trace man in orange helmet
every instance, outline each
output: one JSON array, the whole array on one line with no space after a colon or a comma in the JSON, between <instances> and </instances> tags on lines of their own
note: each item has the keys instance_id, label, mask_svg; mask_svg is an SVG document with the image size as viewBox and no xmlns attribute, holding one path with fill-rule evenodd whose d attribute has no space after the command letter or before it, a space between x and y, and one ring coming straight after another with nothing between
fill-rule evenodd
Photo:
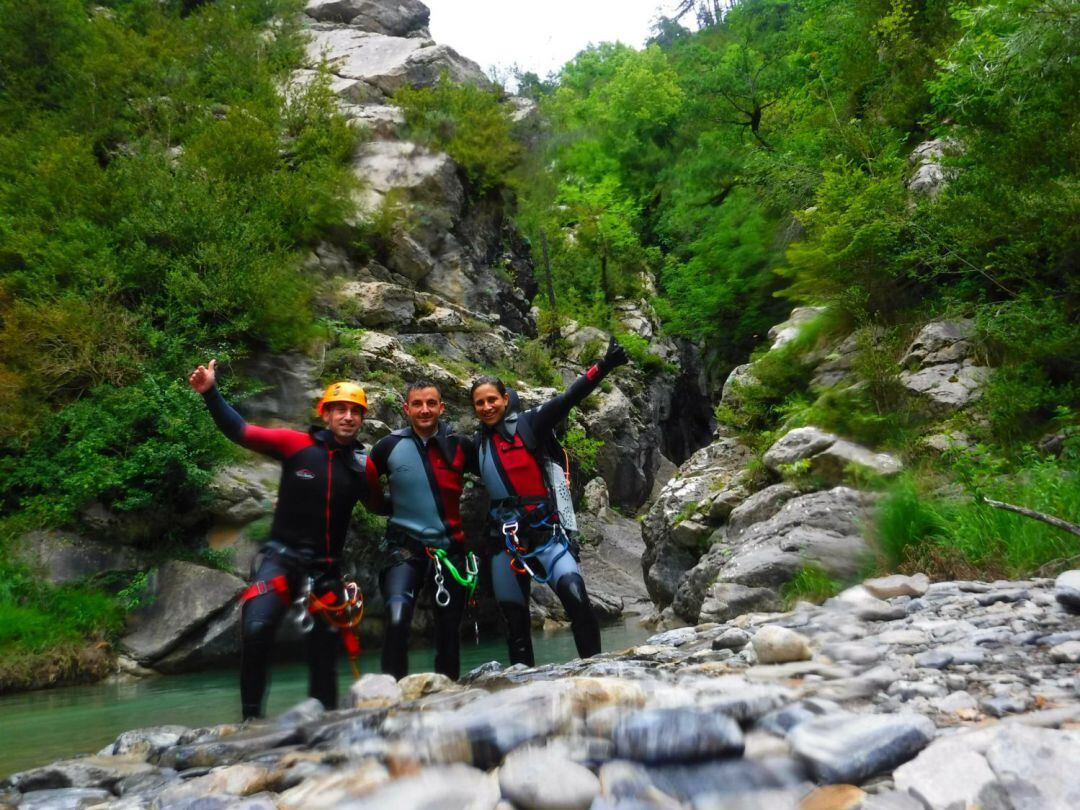
<instances>
[{"instance_id":1,"label":"man in orange helmet","mask_svg":"<svg viewBox=\"0 0 1080 810\"><path fill-rule=\"evenodd\" d=\"M242 595L241 703L244 719L262 716L271 649L276 631L294 599L313 593L321 603L342 605L346 601L339 564L353 508L360 499L377 511L382 509L382 491L375 466L356 439L368 405L363 388L349 381L330 384L316 407L324 426L302 431L251 426L226 403L216 386L216 360L201 365L189 377L189 385L202 396L218 428L234 443L280 460L283 468L269 542L263 548L254 582ZM329 709L336 708L338 630L329 621L315 620L306 634L306 650L309 669L309 693ZM356 639L344 630L340 637L349 647Z\"/></svg>"}]
</instances>

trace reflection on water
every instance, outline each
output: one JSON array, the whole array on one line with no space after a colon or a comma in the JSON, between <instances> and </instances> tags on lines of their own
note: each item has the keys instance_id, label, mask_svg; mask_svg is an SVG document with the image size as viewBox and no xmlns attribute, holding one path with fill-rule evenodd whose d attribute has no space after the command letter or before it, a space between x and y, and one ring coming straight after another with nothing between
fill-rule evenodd
<instances>
[{"instance_id":1,"label":"reflection on water","mask_svg":"<svg viewBox=\"0 0 1080 810\"><path fill-rule=\"evenodd\" d=\"M135 728L172 724L195 727L239 720L238 676L235 671L221 670L145 679L132 683L69 687L0 697L0 778L21 770L79 754L97 752L124 731ZM306 666L294 663L285 663L274 666L268 704L269 715L278 714L306 697ZM572 635L567 629L553 632L533 634L537 664L566 661L576 656ZM494 638L475 643L462 641L462 672L467 671L492 659L508 664L504 639ZM603 628L603 649L613 651L639 644L650 634L632 619L626 624ZM410 672L430 671L433 665L433 651L429 648L410 651ZM361 654L361 672L379 671L379 652L375 650ZM347 692L352 679L346 662L340 662L342 696Z\"/></svg>"}]
</instances>

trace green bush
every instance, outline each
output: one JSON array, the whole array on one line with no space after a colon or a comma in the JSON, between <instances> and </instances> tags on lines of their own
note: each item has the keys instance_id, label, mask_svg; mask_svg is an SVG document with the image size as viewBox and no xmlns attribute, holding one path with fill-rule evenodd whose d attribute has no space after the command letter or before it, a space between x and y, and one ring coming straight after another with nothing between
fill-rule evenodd
<instances>
[{"instance_id":1,"label":"green bush","mask_svg":"<svg viewBox=\"0 0 1080 810\"><path fill-rule=\"evenodd\" d=\"M541 338L527 342L522 346L519 365L517 371L521 378L527 380L532 384L550 387L562 387L562 378L555 366L549 349L543 342Z\"/></svg>"},{"instance_id":2,"label":"green bush","mask_svg":"<svg viewBox=\"0 0 1080 810\"><path fill-rule=\"evenodd\" d=\"M315 333L311 305L313 282L300 271L310 245L351 218L356 180L348 165L357 137L340 113L325 70L306 86L280 89L304 53L296 0L241 0L225 4L116 0L104 8L54 0L13 6L0 22L0 305L0 506L6 516L23 511L36 526L69 522L94 499L116 512L140 512L162 518L196 504L214 462L223 458L222 441L180 379L195 362L303 347Z\"/></svg>"},{"instance_id":3,"label":"green bush","mask_svg":"<svg viewBox=\"0 0 1080 810\"><path fill-rule=\"evenodd\" d=\"M34 437L25 447L9 446L0 459L0 494L7 509L24 511L37 525L60 525L75 520L82 506L100 500L118 513L155 509L173 513L188 511L202 500L215 463L227 458L225 444L198 399L180 379L148 374L128 387L99 386L82 399L43 418Z\"/></svg>"},{"instance_id":4,"label":"green bush","mask_svg":"<svg viewBox=\"0 0 1080 810\"><path fill-rule=\"evenodd\" d=\"M780 593L786 610L791 609L798 601L807 601L819 604L839 593L842 587L841 583L830 577L819 565L807 564L802 567L791 580L781 586Z\"/></svg>"},{"instance_id":5,"label":"green bush","mask_svg":"<svg viewBox=\"0 0 1080 810\"><path fill-rule=\"evenodd\" d=\"M626 351L634 366L648 373L676 373L678 367L649 351L649 343L647 339L635 333L620 331L616 334L618 342Z\"/></svg>"},{"instance_id":6,"label":"green bush","mask_svg":"<svg viewBox=\"0 0 1080 810\"><path fill-rule=\"evenodd\" d=\"M462 169L472 184L481 192L488 192L505 183L509 173L519 159L521 149L513 139L511 122L507 110L500 103L500 93L470 84L454 84L445 73L433 87L403 87L394 94L394 101L403 109L411 137L449 154Z\"/></svg>"},{"instance_id":7,"label":"green bush","mask_svg":"<svg viewBox=\"0 0 1080 810\"><path fill-rule=\"evenodd\" d=\"M1029 576L1036 573L1051 574L1068 566L1075 557L1074 536L1045 523L986 505L979 500L980 495L1035 510L1080 524L1080 465L1075 444L1058 459L1041 457L1029 450L1015 463L986 454L986 447L954 454L952 471L965 484L966 495L948 497L925 492L911 475L902 477L877 509L876 536L886 568L928 568L937 576Z\"/></svg>"},{"instance_id":8,"label":"green bush","mask_svg":"<svg viewBox=\"0 0 1080 810\"><path fill-rule=\"evenodd\" d=\"M989 422L989 435L998 442L1013 445L1034 439L1061 407L1074 407L1080 404L1080 325L1052 300L1024 296L1008 302L978 308L976 323L979 337L991 361L998 367L992 375L978 406Z\"/></svg>"},{"instance_id":9,"label":"green bush","mask_svg":"<svg viewBox=\"0 0 1080 810\"><path fill-rule=\"evenodd\" d=\"M876 513L876 540L883 568L890 571L898 570L913 556L913 549L936 540L946 534L947 530L943 517L935 507L933 501L920 491L915 477L908 472L900 478L879 506Z\"/></svg>"},{"instance_id":10,"label":"green bush","mask_svg":"<svg viewBox=\"0 0 1080 810\"><path fill-rule=\"evenodd\" d=\"M42 652L50 647L90 637L105 639L113 638L122 628L123 611L115 601L104 593L78 585L49 586L24 567L0 559L0 657Z\"/></svg>"},{"instance_id":11,"label":"green bush","mask_svg":"<svg viewBox=\"0 0 1080 810\"><path fill-rule=\"evenodd\" d=\"M562 444L573 462L577 464L583 476L591 479L597 472L597 457L600 450L604 445L604 440L589 438L583 429L577 428L567 430L562 440Z\"/></svg>"}]
</instances>

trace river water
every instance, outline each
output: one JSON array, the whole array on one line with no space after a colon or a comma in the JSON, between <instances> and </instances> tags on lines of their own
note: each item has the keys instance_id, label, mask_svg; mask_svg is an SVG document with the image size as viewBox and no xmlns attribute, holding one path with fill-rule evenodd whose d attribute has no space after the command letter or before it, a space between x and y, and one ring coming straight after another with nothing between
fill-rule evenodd
<instances>
[{"instance_id":1,"label":"river water","mask_svg":"<svg viewBox=\"0 0 1080 810\"><path fill-rule=\"evenodd\" d=\"M172 724L197 727L239 720L238 672L228 669L142 679L133 683L78 686L0 696L0 779L15 772L79 754L96 752L127 729ZM280 713L306 697L307 668L301 663L279 663L273 669L267 711L270 716ZM538 664L566 661L576 656L572 635L567 629L543 633L534 631L534 651ZM462 673L493 659L508 664L504 638L495 637L478 642L462 641ZM652 633L631 618L627 623L603 627L603 650L617 651L639 644ZM430 671L434 665L432 648L410 651L410 672ZM379 672L379 650L361 652L361 673ZM346 660L339 661L341 696L345 695L353 679Z\"/></svg>"}]
</instances>

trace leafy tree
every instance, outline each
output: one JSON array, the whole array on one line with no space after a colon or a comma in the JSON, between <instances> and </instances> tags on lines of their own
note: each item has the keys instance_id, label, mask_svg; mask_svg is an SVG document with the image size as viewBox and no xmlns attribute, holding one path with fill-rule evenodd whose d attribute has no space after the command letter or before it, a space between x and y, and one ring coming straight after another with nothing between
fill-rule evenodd
<instances>
[{"instance_id":1,"label":"leafy tree","mask_svg":"<svg viewBox=\"0 0 1080 810\"><path fill-rule=\"evenodd\" d=\"M520 148L512 138L512 125L505 105L500 104L500 92L467 84L455 84L444 73L433 87L403 87L396 92L394 99L404 110L407 123L413 136L450 155L463 170L471 183L482 193L491 191L506 180L510 171L520 159Z\"/></svg>"}]
</instances>

